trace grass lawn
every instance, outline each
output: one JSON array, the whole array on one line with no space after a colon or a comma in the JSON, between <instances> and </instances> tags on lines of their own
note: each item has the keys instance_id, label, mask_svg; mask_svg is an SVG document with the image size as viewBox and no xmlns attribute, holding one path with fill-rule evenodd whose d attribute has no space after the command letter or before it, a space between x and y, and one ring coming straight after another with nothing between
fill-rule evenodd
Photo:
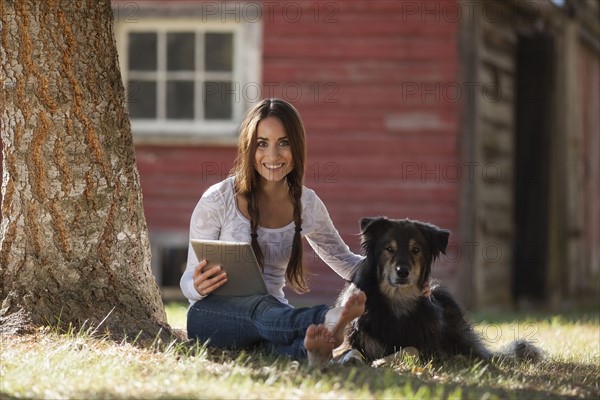
<instances>
[{"instance_id":1,"label":"grass lawn","mask_svg":"<svg viewBox=\"0 0 600 400\"><path fill-rule=\"evenodd\" d=\"M484 399L505 398L600 398L600 324L598 310L590 312L565 315L475 315L476 330L484 335L491 347L498 347L518 338L532 340L545 350L547 358L539 364L504 362L485 363L461 360L438 362L424 362L410 358L400 359L381 367L330 367L324 371L310 371L305 363L270 357L260 353L244 352L236 353L174 344L162 351L138 348L128 343L116 343L81 332L59 334L49 329L27 336L1 338L0 369L0 399L23 398L47 399L148 398L258 398L262 399L299 398L363 399L376 398L480 398ZM177 328L185 327L186 304L168 304L167 311L171 325Z\"/></svg>"}]
</instances>

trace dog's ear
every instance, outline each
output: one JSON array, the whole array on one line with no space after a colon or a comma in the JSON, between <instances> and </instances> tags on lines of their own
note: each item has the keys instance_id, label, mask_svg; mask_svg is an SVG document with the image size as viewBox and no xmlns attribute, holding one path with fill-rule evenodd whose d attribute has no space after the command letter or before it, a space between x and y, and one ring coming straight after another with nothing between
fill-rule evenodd
<instances>
[{"instance_id":1,"label":"dog's ear","mask_svg":"<svg viewBox=\"0 0 600 400\"><path fill-rule=\"evenodd\" d=\"M360 226L361 234L366 231L367 226L378 218L365 217L360 219Z\"/></svg>"},{"instance_id":2,"label":"dog's ear","mask_svg":"<svg viewBox=\"0 0 600 400\"><path fill-rule=\"evenodd\" d=\"M364 252L367 256L372 258L375 255L372 253L374 250L374 244L378 238L384 233L385 229L389 226L390 222L386 217L378 217L374 218L362 218L360 221L361 233L361 246Z\"/></svg>"},{"instance_id":3,"label":"dog's ear","mask_svg":"<svg viewBox=\"0 0 600 400\"><path fill-rule=\"evenodd\" d=\"M379 232L388 225L389 221L386 217L376 217L374 218L369 217L360 219L360 224L361 234L363 237L377 235L377 232Z\"/></svg>"},{"instance_id":4,"label":"dog's ear","mask_svg":"<svg viewBox=\"0 0 600 400\"><path fill-rule=\"evenodd\" d=\"M364 290L372 285L376 285L378 272L377 263L377 258L375 255L375 244L377 240L384 232L389 225L390 221L385 217L374 217L370 218L362 218L360 221L361 246L366 258L357 270L353 278L353 282L362 290Z\"/></svg>"},{"instance_id":5,"label":"dog's ear","mask_svg":"<svg viewBox=\"0 0 600 400\"><path fill-rule=\"evenodd\" d=\"M431 244L431 252L434 259L438 257L440 253L445 254L450 234L450 230L442 229L434 225L425 223L418 223L417 225L421 231L427 238Z\"/></svg>"}]
</instances>

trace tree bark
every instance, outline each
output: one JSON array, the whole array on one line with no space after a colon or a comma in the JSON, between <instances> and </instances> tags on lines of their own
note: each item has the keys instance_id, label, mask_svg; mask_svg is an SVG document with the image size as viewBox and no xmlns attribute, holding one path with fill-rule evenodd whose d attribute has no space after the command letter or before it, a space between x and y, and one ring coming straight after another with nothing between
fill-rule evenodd
<instances>
[{"instance_id":1,"label":"tree bark","mask_svg":"<svg viewBox=\"0 0 600 400\"><path fill-rule=\"evenodd\" d=\"M13 327L52 325L96 325L100 323L116 337L136 337L141 330L147 336L155 336L161 328L169 330L159 290L151 273L150 250L128 113L126 109L112 25L110 0L0 0L2 83L1 134L3 144L2 217L0 228L0 327L6 331Z\"/></svg>"}]
</instances>

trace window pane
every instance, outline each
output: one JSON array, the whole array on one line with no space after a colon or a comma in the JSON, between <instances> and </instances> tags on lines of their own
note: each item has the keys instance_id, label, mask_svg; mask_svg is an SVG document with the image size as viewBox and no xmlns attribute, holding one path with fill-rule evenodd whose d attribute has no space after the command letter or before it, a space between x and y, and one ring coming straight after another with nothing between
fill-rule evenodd
<instances>
[{"instance_id":1,"label":"window pane","mask_svg":"<svg viewBox=\"0 0 600 400\"><path fill-rule=\"evenodd\" d=\"M156 112L156 82L152 81L148 81L130 80L127 89L127 93L129 113L131 118L146 118L155 119L157 115Z\"/></svg>"},{"instance_id":2,"label":"window pane","mask_svg":"<svg viewBox=\"0 0 600 400\"><path fill-rule=\"evenodd\" d=\"M157 68L157 33L129 33L128 56L129 70L138 71L155 71Z\"/></svg>"},{"instance_id":3,"label":"window pane","mask_svg":"<svg viewBox=\"0 0 600 400\"><path fill-rule=\"evenodd\" d=\"M167 119L194 119L194 85L193 81L167 81Z\"/></svg>"},{"instance_id":4,"label":"window pane","mask_svg":"<svg viewBox=\"0 0 600 400\"><path fill-rule=\"evenodd\" d=\"M205 119L209 120L214 119L232 119L232 82L227 81L227 82L208 81L204 83L204 111Z\"/></svg>"},{"instance_id":5,"label":"window pane","mask_svg":"<svg viewBox=\"0 0 600 400\"><path fill-rule=\"evenodd\" d=\"M193 71L195 68L194 58L195 44L195 33L167 33L167 69L171 71Z\"/></svg>"},{"instance_id":6,"label":"window pane","mask_svg":"<svg viewBox=\"0 0 600 400\"><path fill-rule=\"evenodd\" d=\"M232 71L233 65L233 33L205 33L205 67L207 71Z\"/></svg>"}]
</instances>

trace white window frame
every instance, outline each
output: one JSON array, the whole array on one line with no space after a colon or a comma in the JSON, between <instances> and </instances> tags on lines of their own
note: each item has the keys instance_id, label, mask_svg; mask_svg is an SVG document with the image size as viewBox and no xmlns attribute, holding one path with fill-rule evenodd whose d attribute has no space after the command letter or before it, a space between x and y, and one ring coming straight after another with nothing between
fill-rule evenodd
<instances>
[{"instance_id":1,"label":"white window frame","mask_svg":"<svg viewBox=\"0 0 600 400\"><path fill-rule=\"evenodd\" d=\"M115 33L121 68L123 83L129 82L128 35L134 32L157 32L159 41L165 40L166 33L181 32L195 32L197 36L206 32L233 33L233 68L231 72L219 72L199 70L181 73L195 77L195 116L202 115L203 108L202 93L202 83L208 80L231 80L233 85L232 116L231 120L206 120L202 119L180 120L160 118L160 114L165 115L165 110L158 108L165 105L166 87L166 46L163 42L158 44L158 69L147 73L156 76L158 105L157 106L158 119L131 119L132 132L136 138L159 138L163 139L176 138L237 138L240 123L246 110L260 99L246 96L247 88L260 87L261 56L262 52L261 39L262 32L261 23L208 21L203 18L154 17L136 19L136 23L127 23L123 21L115 21ZM200 58L204 56L201 48L196 54L196 67L205 64ZM137 77L147 72L135 72Z\"/></svg>"}]
</instances>

